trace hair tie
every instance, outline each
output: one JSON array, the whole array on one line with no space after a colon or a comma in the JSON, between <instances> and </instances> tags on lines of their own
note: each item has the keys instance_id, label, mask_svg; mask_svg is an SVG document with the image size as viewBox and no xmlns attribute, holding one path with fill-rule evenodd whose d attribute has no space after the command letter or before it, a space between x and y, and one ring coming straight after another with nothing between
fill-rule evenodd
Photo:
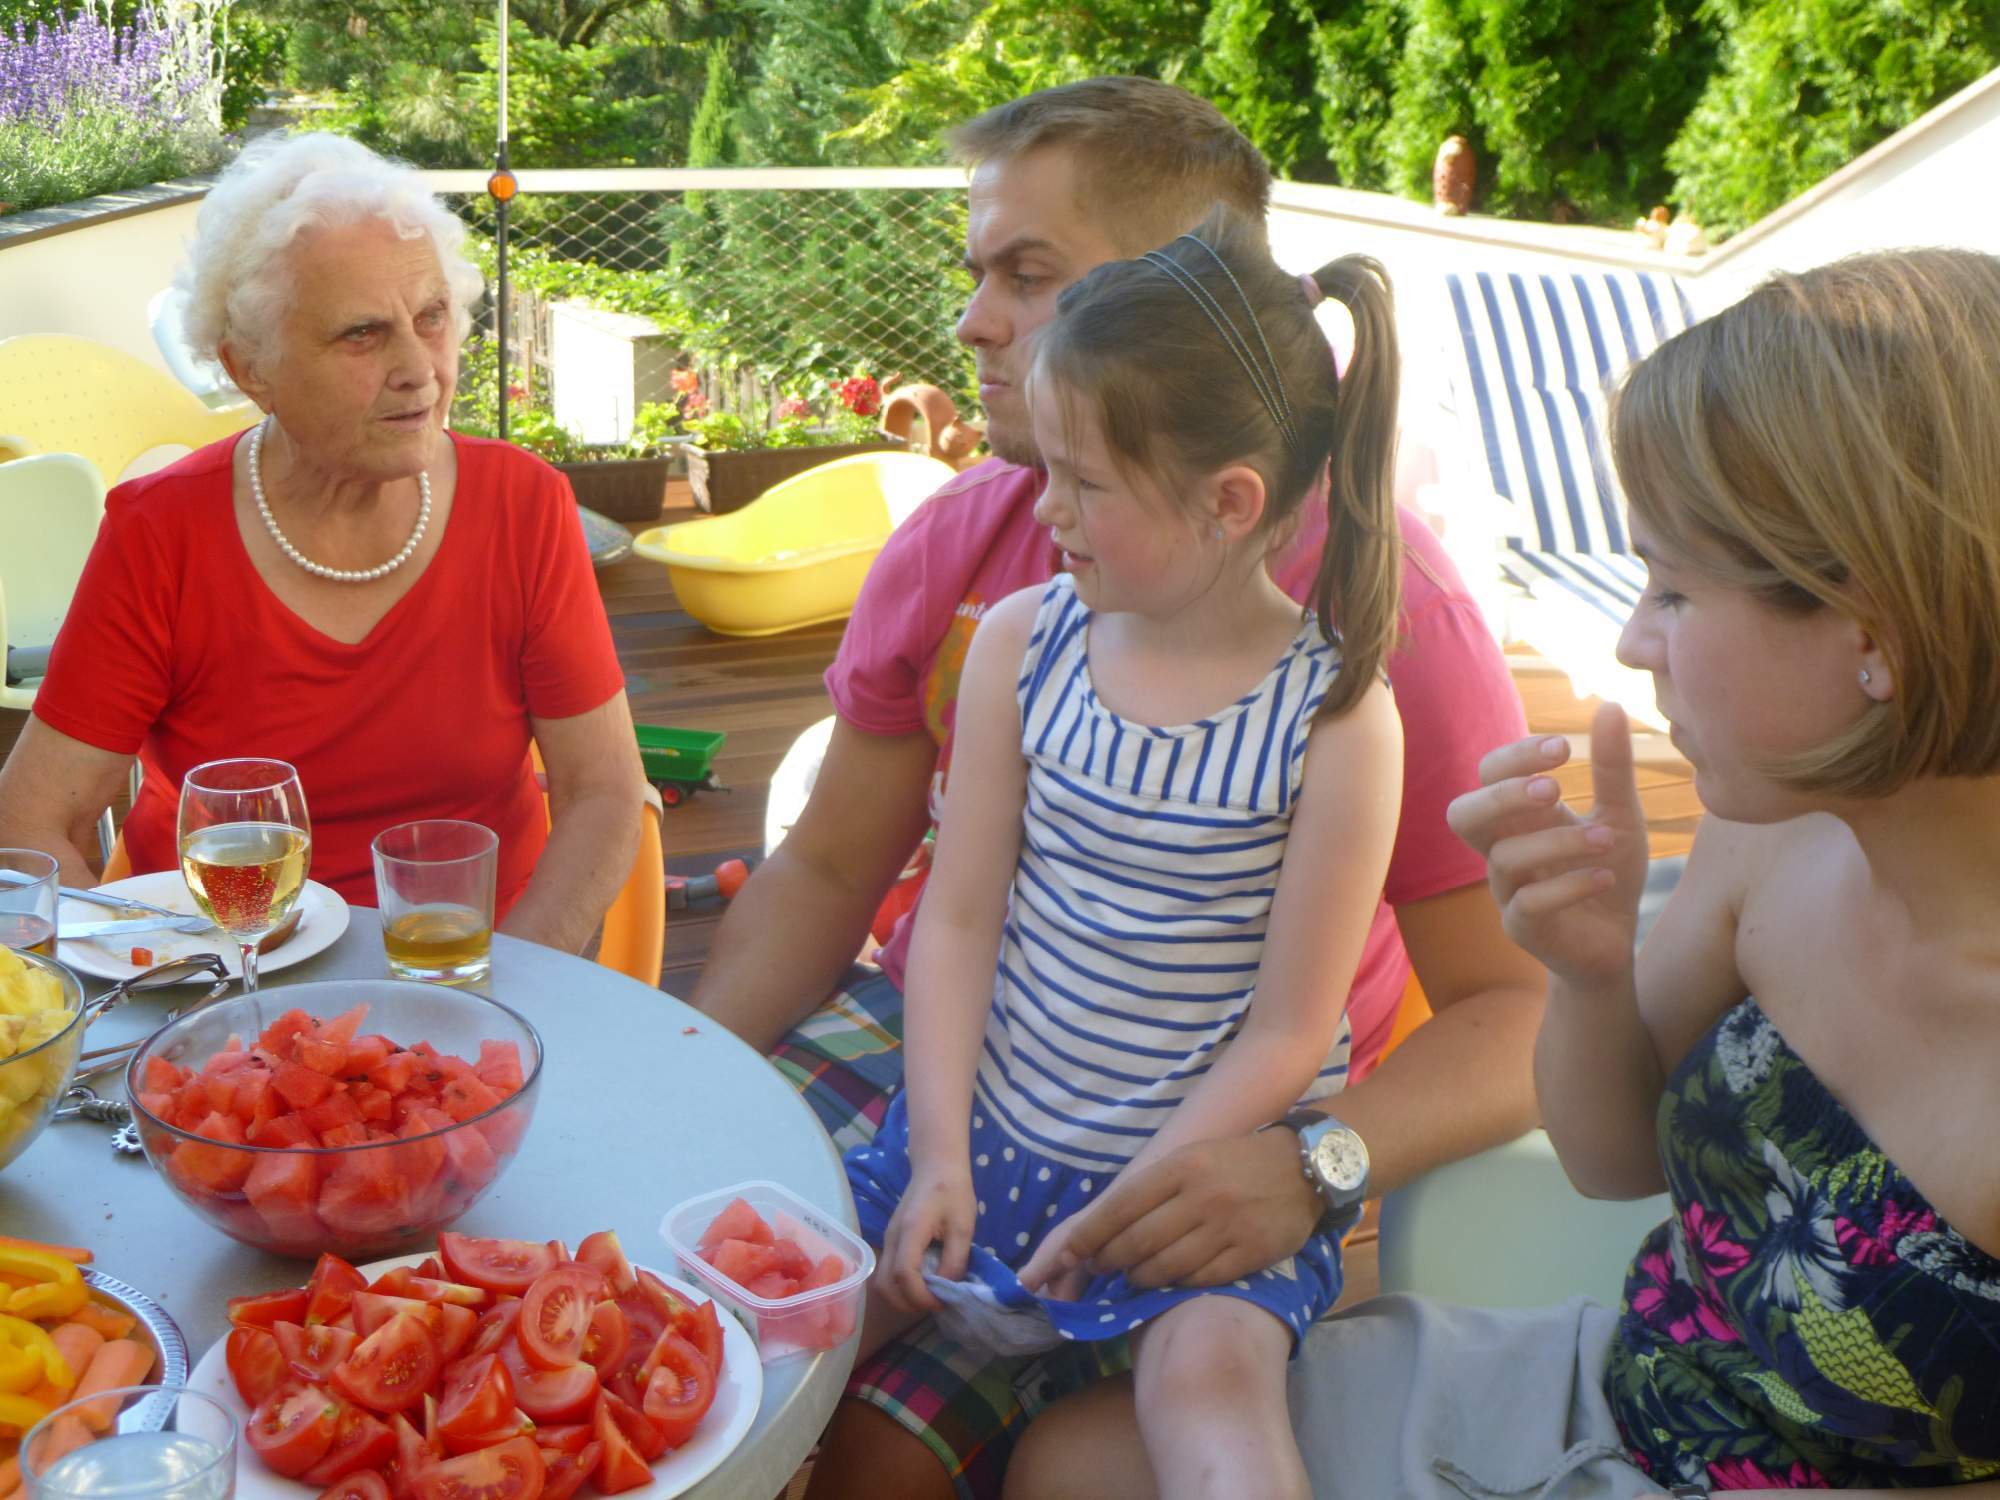
<instances>
[{"instance_id":1,"label":"hair tie","mask_svg":"<svg viewBox=\"0 0 2000 1500\"><path fill-rule=\"evenodd\" d=\"M1313 273L1308 272L1300 274L1299 279L1309 307L1315 308L1324 300L1325 294Z\"/></svg>"}]
</instances>

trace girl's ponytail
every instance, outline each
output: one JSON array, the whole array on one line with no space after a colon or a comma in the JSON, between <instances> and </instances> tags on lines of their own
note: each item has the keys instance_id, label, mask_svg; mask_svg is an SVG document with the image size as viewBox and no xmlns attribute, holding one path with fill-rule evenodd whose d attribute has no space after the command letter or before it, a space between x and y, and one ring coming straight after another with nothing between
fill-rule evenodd
<instances>
[{"instance_id":1,"label":"girl's ponytail","mask_svg":"<svg viewBox=\"0 0 2000 1500\"><path fill-rule=\"evenodd\" d=\"M1321 620L1340 629L1343 667L1320 712L1335 717L1354 704L1382 670L1398 635L1402 548L1393 490L1393 471L1398 415L1399 358L1390 285L1384 268L1372 257L1349 254L1320 267L1310 278L1324 293L1345 305L1354 324L1353 351L1339 382L1327 495L1328 530L1315 586L1314 604Z\"/></svg>"}]
</instances>

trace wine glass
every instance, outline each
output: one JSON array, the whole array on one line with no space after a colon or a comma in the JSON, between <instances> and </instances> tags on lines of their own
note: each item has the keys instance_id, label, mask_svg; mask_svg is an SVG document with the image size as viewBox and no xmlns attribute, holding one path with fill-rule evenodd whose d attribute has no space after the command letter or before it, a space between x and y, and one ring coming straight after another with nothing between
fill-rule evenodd
<instances>
[{"instance_id":1,"label":"wine glass","mask_svg":"<svg viewBox=\"0 0 2000 1500\"><path fill-rule=\"evenodd\" d=\"M178 842L183 875L202 912L240 945L245 992L256 991L258 944L287 920L305 882L312 836L303 792L295 767L280 760L247 758L212 761L191 769L184 778L179 805Z\"/></svg>"}]
</instances>

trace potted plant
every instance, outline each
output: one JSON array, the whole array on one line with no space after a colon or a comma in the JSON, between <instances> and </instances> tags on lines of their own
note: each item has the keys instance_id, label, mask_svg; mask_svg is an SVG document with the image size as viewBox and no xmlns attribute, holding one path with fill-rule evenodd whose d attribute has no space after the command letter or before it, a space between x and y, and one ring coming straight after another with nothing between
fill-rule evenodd
<instances>
[{"instance_id":1,"label":"potted plant","mask_svg":"<svg viewBox=\"0 0 2000 1500\"><path fill-rule=\"evenodd\" d=\"M881 407L881 387L871 376L861 374L828 383L829 414L818 422L811 403L798 395L783 398L772 407L766 421L726 412L697 416L690 412L686 425L692 439L686 449L690 487L698 507L718 514L740 509L773 485L802 471L850 454L905 447L904 442L880 431L874 423Z\"/></svg>"},{"instance_id":2,"label":"potted plant","mask_svg":"<svg viewBox=\"0 0 2000 1500\"><path fill-rule=\"evenodd\" d=\"M646 403L638 408L628 442L610 447L583 447L571 441L568 455L544 454L569 477L579 504L618 521L656 521L663 507L676 449L683 444L679 407L666 403ZM567 439L569 435L545 414L536 414ZM533 447L524 434L510 433L516 440Z\"/></svg>"}]
</instances>

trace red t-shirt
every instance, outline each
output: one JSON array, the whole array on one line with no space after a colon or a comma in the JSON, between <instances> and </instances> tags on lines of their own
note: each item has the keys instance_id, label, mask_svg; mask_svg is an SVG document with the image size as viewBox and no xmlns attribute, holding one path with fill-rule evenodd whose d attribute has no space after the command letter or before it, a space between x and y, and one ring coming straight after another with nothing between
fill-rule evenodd
<instances>
[{"instance_id":1,"label":"red t-shirt","mask_svg":"<svg viewBox=\"0 0 2000 1500\"><path fill-rule=\"evenodd\" d=\"M454 435L459 480L442 543L417 582L360 643L347 645L321 634L280 602L257 573L238 533L231 496L232 437L115 488L33 710L62 734L117 754L139 754L145 780L122 833L135 873L175 868L178 790L186 770L213 758L262 755L290 761L299 772L312 825L311 875L352 902L377 905L369 843L382 829L416 817L478 821L500 836L496 907L503 916L525 886L547 837L544 805L529 763L530 717L565 718L599 706L624 686L567 482L555 469L512 445Z\"/></svg>"},{"instance_id":2,"label":"red t-shirt","mask_svg":"<svg viewBox=\"0 0 2000 1500\"><path fill-rule=\"evenodd\" d=\"M1490 748L1526 734L1523 711L1503 658L1437 538L1419 518L1404 509L1403 640L1386 665L1405 733L1404 792L1399 826L1385 887L1349 997L1355 1080L1372 1068L1389 1036L1410 970L1392 909L1484 880L1484 863L1446 827L1444 811L1451 798L1478 785L1477 762ZM1007 595L1051 578L1057 561L1048 532L1031 514L1043 478L1036 470L993 460L967 471L943 487L898 528L870 571L826 682L839 715L859 729L880 735L928 731L941 749L930 792L935 820L950 762L956 694L970 639L985 611ZM1302 602L1308 598L1326 528L1323 506L1306 504L1298 540L1271 570L1282 587ZM903 982L914 911L902 920L881 953L882 965L899 988Z\"/></svg>"}]
</instances>

